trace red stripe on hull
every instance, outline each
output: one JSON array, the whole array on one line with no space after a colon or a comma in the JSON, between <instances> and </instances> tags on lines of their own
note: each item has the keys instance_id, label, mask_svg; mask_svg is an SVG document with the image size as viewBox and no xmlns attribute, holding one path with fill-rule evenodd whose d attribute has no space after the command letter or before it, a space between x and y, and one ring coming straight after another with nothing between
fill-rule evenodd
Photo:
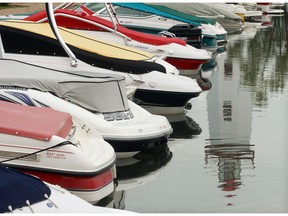
<instances>
[{"instance_id":1,"label":"red stripe on hull","mask_svg":"<svg viewBox=\"0 0 288 216\"><path fill-rule=\"evenodd\" d=\"M203 64L209 61L210 60L193 59L186 59L176 58L168 57L164 60L166 61L174 66L178 69L184 69L189 70L187 69L193 70L197 70L201 68L202 64Z\"/></svg>"},{"instance_id":2,"label":"red stripe on hull","mask_svg":"<svg viewBox=\"0 0 288 216\"><path fill-rule=\"evenodd\" d=\"M49 183L58 185L68 190L82 190L80 191L87 190L87 191L94 190L99 190L101 189L113 181L113 177L112 170L110 169L96 175L88 176L81 176L73 175L59 174L48 172L44 172L32 170L20 170L22 171L29 174L39 177L40 179Z\"/></svg>"}]
</instances>

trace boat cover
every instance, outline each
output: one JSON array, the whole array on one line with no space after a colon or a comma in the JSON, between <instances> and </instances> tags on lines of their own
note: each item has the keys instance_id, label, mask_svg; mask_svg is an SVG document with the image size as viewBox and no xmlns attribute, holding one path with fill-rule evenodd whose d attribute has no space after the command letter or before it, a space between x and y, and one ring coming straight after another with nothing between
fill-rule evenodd
<instances>
[{"instance_id":1,"label":"boat cover","mask_svg":"<svg viewBox=\"0 0 288 216\"><path fill-rule=\"evenodd\" d=\"M72 118L70 114L58 111L51 108L45 107L35 107L22 105L8 102L0 101L0 133L9 134L41 140L50 140L53 135L58 136L64 138L68 136L73 125Z\"/></svg>"},{"instance_id":2,"label":"boat cover","mask_svg":"<svg viewBox=\"0 0 288 216\"><path fill-rule=\"evenodd\" d=\"M22 207L27 206L26 201L28 200L30 203L30 205L47 199L44 197L45 193L48 197L51 195L51 191L47 185L42 181L38 178L17 171L11 168L0 166L0 213L11 212L7 207L11 206L13 210L17 208L21 208Z\"/></svg>"},{"instance_id":3,"label":"boat cover","mask_svg":"<svg viewBox=\"0 0 288 216\"><path fill-rule=\"evenodd\" d=\"M0 88L10 86L35 89L46 92L51 92L60 98L68 100L84 108L93 112L109 113L110 112L125 111L129 110L125 87L125 79L123 76L111 74L104 75L93 72L79 71L78 73L66 71L55 70L34 65L15 60L7 59L0 59Z\"/></svg>"},{"instance_id":4,"label":"boat cover","mask_svg":"<svg viewBox=\"0 0 288 216\"><path fill-rule=\"evenodd\" d=\"M202 20L203 23L205 19L201 19L194 16L192 15L183 13L169 8L161 5L150 5L142 3L120 3L116 2L118 3L112 3L117 6L124 7L137 10L154 14L171 19L190 24L196 26L201 26L201 20ZM208 21L210 20L206 19L206 22L210 22L215 24L215 20Z\"/></svg>"},{"instance_id":5,"label":"boat cover","mask_svg":"<svg viewBox=\"0 0 288 216\"><path fill-rule=\"evenodd\" d=\"M216 23L215 19L213 19L203 18L192 15L191 14L182 12L169 7L169 6L162 5L158 5L148 4L152 7L162 11L179 17L196 22L198 22L202 24L208 24L215 25Z\"/></svg>"},{"instance_id":6,"label":"boat cover","mask_svg":"<svg viewBox=\"0 0 288 216\"><path fill-rule=\"evenodd\" d=\"M143 73L147 73L151 71L157 71L166 72L165 67L159 64L154 62L155 56L147 52L125 46L94 38L74 30L62 27L58 27L62 38L70 48L77 58L87 63L95 66L112 70L139 74ZM0 29L5 51L9 53L38 54L47 55L68 56L57 40L49 24L50 23L38 23L29 21L17 20L6 20L4 21L0 21Z\"/></svg>"},{"instance_id":7,"label":"boat cover","mask_svg":"<svg viewBox=\"0 0 288 216\"><path fill-rule=\"evenodd\" d=\"M216 16L223 15L225 18L230 19L241 20L241 18L232 11L226 10L220 7L217 7L217 3L199 3L193 2L192 4L190 3L165 3L164 5L170 8L187 13L197 16Z\"/></svg>"}]
</instances>

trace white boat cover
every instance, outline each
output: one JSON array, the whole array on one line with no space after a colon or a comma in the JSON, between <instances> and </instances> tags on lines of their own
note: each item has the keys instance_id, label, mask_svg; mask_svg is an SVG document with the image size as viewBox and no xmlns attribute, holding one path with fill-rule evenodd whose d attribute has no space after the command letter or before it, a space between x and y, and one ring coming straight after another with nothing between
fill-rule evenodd
<instances>
[{"instance_id":1,"label":"white boat cover","mask_svg":"<svg viewBox=\"0 0 288 216\"><path fill-rule=\"evenodd\" d=\"M95 112L107 113L112 112L125 111L129 110L125 89L125 78L119 75L109 74L105 75L80 71L78 73L66 71L55 70L10 59L0 59L0 88L4 86L7 88L7 86L25 88L30 88L40 90L40 91L51 92L59 97L72 102L90 111Z\"/></svg>"}]
</instances>

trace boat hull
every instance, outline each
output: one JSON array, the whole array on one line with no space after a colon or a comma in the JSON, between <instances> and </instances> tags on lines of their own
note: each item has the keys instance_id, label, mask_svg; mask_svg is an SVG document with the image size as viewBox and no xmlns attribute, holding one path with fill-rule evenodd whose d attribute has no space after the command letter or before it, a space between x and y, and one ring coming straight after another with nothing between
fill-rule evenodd
<instances>
[{"instance_id":1,"label":"boat hull","mask_svg":"<svg viewBox=\"0 0 288 216\"><path fill-rule=\"evenodd\" d=\"M19 168L15 168L28 174L39 177L42 180L48 182L52 184L58 185L90 203L95 204L110 194L113 193L114 189L115 167L114 167L96 174L91 173L84 176L75 174L64 174L49 172L38 170L25 169Z\"/></svg>"}]
</instances>

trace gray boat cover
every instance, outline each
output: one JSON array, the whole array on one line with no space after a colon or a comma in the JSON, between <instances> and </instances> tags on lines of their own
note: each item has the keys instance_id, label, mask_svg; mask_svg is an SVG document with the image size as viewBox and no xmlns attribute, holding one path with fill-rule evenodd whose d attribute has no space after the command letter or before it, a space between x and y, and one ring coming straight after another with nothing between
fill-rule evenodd
<instances>
[{"instance_id":1,"label":"gray boat cover","mask_svg":"<svg viewBox=\"0 0 288 216\"><path fill-rule=\"evenodd\" d=\"M66 71L55 70L38 66L15 60L7 59L0 59L0 86L10 86L35 89L46 92L51 92L63 99L66 99L90 111L95 112L107 113L112 112L125 111L129 110L126 94L125 85L125 79L122 75L102 74L98 74L94 72L86 72L79 71L78 73Z\"/></svg>"},{"instance_id":2,"label":"gray boat cover","mask_svg":"<svg viewBox=\"0 0 288 216\"><path fill-rule=\"evenodd\" d=\"M189 3L161 3L161 5L165 5L166 6L185 13L191 14L195 16L213 16L222 15L227 19L238 20L242 19L240 17L233 12L225 9L221 7L217 6L217 3L196 3L193 2ZM158 3L150 3L153 4L160 4Z\"/></svg>"}]
</instances>

